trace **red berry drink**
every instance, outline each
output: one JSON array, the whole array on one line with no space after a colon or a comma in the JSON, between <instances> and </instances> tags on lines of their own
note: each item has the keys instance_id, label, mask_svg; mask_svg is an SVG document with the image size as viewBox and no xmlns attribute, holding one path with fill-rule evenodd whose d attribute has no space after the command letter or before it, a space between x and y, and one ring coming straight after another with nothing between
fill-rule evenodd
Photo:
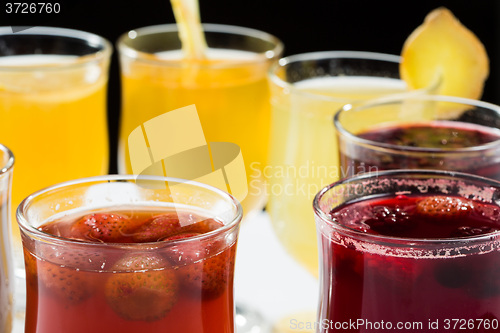
<instances>
[{"instance_id":1,"label":"red berry drink","mask_svg":"<svg viewBox=\"0 0 500 333\"><path fill-rule=\"evenodd\" d=\"M347 179L320 192L315 201L315 206L321 251L321 299L317 332L404 332L500 332L500 208L496 202L500 191L500 183L465 175L450 176L440 172L411 172L395 171L381 173L379 177L361 176Z\"/></svg>"},{"instance_id":2,"label":"red berry drink","mask_svg":"<svg viewBox=\"0 0 500 333\"><path fill-rule=\"evenodd\" d=\"M20 210L20 223L24 245L27 281L26 332L122 332L234 332L233 276L238 224L241 214L240 208L229 196L215 190L212 195L218 200L226 200L225 205L218 204L221 214L213 214L209 206L201 207L186 204L174 206L170 203L146 200L132 205L124 203L91 209L85 205L54 214L46 214L36 198L40 197L47 202L64 194L64 187L89 186L84 179L76 184L59 186L57 196L49 190L35 195L35 199L24 203ZM132 184L116 182L117 188L112 189L105 183L100 183L107 195L124 197L119 187L132 185L136 192L130 196L137 198L151 193ZM25 225L34 218L36 212L52 217L31 224L37 228ZM196 185L180 184L191 197L196 199ZM76 202L72 189L68 187L67 192L72 202ZM212 189L204 186L204 196Z\"/></svg>"},{"instance_id":3,"label":"red berry drink","mask_svg":"<svg viewBox=\"0 0 500 333\"><path fill-rule=\"evenodd\" d=\"M347 107L337 113L334 121L339 142L339 162L341 178L367 172L374 172L382 170L413 169L454 170L500 180L500 106L477 101L444 96L426 95L415 96L411 94L405 97L389 97L381 101L369 102L364 105L355 106L351 108Z\"/></svg>"}]
</instances>

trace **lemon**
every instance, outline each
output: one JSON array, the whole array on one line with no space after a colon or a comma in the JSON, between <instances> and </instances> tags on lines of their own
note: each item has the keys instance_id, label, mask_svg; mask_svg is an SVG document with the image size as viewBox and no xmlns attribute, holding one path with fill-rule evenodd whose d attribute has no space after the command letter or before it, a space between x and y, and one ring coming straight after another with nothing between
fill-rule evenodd
<instances>
[{"instance_id":1,"label":"lemon","mask_svg":"<svg viewBox=\"0 0 500 333\"><path fill-rule=\"evenodd\" d=\"M437 94L476 99L481 99L485 82L489 74L489 60L484 46L475 34L468 29L446 8L440 7L429 13L422 24L414 30L404 43L401 55L402 59L400 66L400 76L408 85L409 89L418 89L427 88L433 85L438 85Z\"/></svg>"}]
</instances>

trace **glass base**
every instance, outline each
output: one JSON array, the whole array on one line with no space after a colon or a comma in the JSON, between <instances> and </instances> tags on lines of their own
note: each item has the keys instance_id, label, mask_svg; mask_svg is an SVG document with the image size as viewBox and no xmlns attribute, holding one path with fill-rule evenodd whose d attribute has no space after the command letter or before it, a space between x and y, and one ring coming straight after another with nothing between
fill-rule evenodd
<instances>
[{"instance_id":1,"label":"glass base","mask_svg":"<svg viewBox=\"0 0 500 333\"><path fill-rule=\"evenodd\" d=\"M243 305L236 305L236 313L235 317L236 333L271 333L270 326L259 312Z\"/></svg>"}]
</instances>

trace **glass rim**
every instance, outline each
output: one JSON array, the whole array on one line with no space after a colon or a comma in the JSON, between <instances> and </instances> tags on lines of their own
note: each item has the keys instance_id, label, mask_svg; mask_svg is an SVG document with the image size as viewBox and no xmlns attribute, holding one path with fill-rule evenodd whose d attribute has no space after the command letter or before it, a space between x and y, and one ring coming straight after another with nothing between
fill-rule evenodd
<instances>
[{"instance_id":1,"label":"glass rim","mask_svg":"<svg viewBox=\"0 0 500 333\"><path fill-rule=\"evenodd\" d=\"M277 63L273 64L269 70L268 75L271 82L277 86L299 95L307 97L311 99L328 101L337 103L342 102L348 103L351 99L308 92L296 88L295 85L283 80L276 75L277 70L295 62L315 60L342 59L368 60L373 61L381 61L400 64L401 60L401 56L376 52L362 51L338 50L340 51L322 51L303 53L288 56L280 59ZM393 79L403 81L400 79L392 78Z\"/></svg>"},{"instance_id":2,"label":"glass rim","mask_svg":"<svg viewBox=\"0 0 500 333\"><path fill-rule=\"evenodd\" d=\"M24 232L28 234L30 238L36 237L47 242L55 242L63 244L74 245L114 247L131 247L144 248L144 246L170 246L182 243L187 243L193 241L200 241L216 237L230 231L238 225L242 219L243 214L243 210L239 201L230 194L210 185L194 181L171 177L149 176L125 175L105 175L76 179L56 184L37 191L31 194L22 201L17 208L16 212L16 216L19 228ZM173 182L192 185L199 188L203 188L213 192L230 202L236 209L235 213L231 220L223 226L210 232L182 239L171 240L167 242L118 243L114 242L91 242L80 240L71 239L50 234L42 231L30 224L28 220L25 216L27 210L35 199L54 190L62 189L72 185L83 185L96 182L107 183L111 181L123 181L130 182L138 179L143 180L165 182Z\"/></svg>"},{"instance_id":3,"label":"glass rim","mask_svg":"<svg viewBox=\"0 0 500 333\"><path fill-rule=\"evenodd\" d=\"M94 62L98 63L110 59L113 49L112 43L103 37L93 33L80 30L56 27L40 26L33 27L29 29L13 33L11 27L4 26L0 28L0 37L7 35L17 36L26 35L42 35L57 38L72 38L81 40L86 42L93 47L100 47L101 49L86 55L76 57L73 61L47 64L19 65L0 65L0 71L31 71L36 70L45 71L66 69L86 65ZM11 55L14 57L19 55Z\"/></svg>"},{"instance_id":4,"label":"glass rim","mask_svg":"<svg viewBox=\"0 0 500 333\"><path fill-rule=\"evenodd\" d=\"M465 244L472 245L487 241L491 241L492 238L500 238L500 230L486 234L466 237L446 238L417 238L389 236L363 233L358 230L348 227L332 220L330 216L322 210L319 206L320 201L325 194L331 190L339 186L364 180L377 179L382 176L388 179L393 179L398 176L423 177L430 179L452 179L480 183L492 187L500 189L500 181L467 173L440 170L412 169L396 169L375 172L375 176L371 173L360 174L342 179L324 187L317 193L313 201L313 208L315 216L321 219L322 223L326 223L344 234L359 240L391 246L410 246L416 249L428 246L445 245L452 247L462 246Z\"/></svg>"},{"instance_id":5,"label":"glass rim","mask_svg":"<svg viewBox=\"0 0 500 333\"><path fill-rule=\"evenodd\" d=\"M240 61L233 61L229 64L220 63L216 64L197 64L197 68L228 68L256 63L266 62L280 57L284 48L283 42L275 36L266 32L260 30L232 25L206 23L202 23L202 27L204 32L224 33L228 35L237 35L248 36L272 43L274 47L264 52L259 53L255 52L257 56L251 60ZM173 61L166 59L151 58L151 53L140 51L124 44L127 39L133 39L146 35L161 33L178 33L178 25L174 23L172 24L165 24L146 26L130 30L122 34L118 39L116 43L119 54L133 60L162 66L179 67L181 66L178 61ZM129 34L135 34L135 37L131 38Z\"/></svg>"},{"instance_id":6,"label":"glass rim","mask_svg":"<svg viewBox=\"0 0 500 333\"><path fill-rule=\"evenodd\" d=\"M404 146L371 140L362 138L347 130L339 119L344 112L353 112L379 106L400 104L405 100L416 100L440 102L446 102L460 104L488 109L494 111L500 116L500 106L486 102L462 97L417 93L413 91L403 93L385 96L360 103L353 103L344 105L341 109L337 110L333 118L333 125L338 134L343 136L355 143L368 147L373 150L391 152L397 152L398 154L413 155L422 155L429 154L440 155L472 153L490 149L494 147L500 146L500 138L496 140L482 144L470 147L454 148L440 148L418 147ZM492 128L499 131L499 128Z\"/></svg>"},{"instance_id":7,"label":"glass rim","mask_svg":"<svg viewBox=\"0 0 500 333\"><path fill-rule=\"evenodd\" d=\"M11 150L6 146L2 144L0 144L0 150L4 152L6 154L7 158L7 160L5 164L0 165L0 176L8 172L13 168L15 159L13 154Z\"/></svg>"}]
</instances>

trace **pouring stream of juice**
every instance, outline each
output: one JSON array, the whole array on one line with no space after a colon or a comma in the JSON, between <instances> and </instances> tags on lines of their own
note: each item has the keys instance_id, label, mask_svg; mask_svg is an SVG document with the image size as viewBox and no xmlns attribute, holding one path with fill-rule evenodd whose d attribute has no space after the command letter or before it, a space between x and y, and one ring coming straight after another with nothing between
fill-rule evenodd
<instances>
[{"instance_id":1,"label":"pouring stream of juice","mask_svg":"<svg viewBox=\"0 0 500 333\"><path fill-rule=\"evenodd\" d=\"M198 60L206 59L206 47L207 49L205 38L201 24L198 0L171 0L172 7L178 27L185 59Z\"/></svg>"}]
</instances>

